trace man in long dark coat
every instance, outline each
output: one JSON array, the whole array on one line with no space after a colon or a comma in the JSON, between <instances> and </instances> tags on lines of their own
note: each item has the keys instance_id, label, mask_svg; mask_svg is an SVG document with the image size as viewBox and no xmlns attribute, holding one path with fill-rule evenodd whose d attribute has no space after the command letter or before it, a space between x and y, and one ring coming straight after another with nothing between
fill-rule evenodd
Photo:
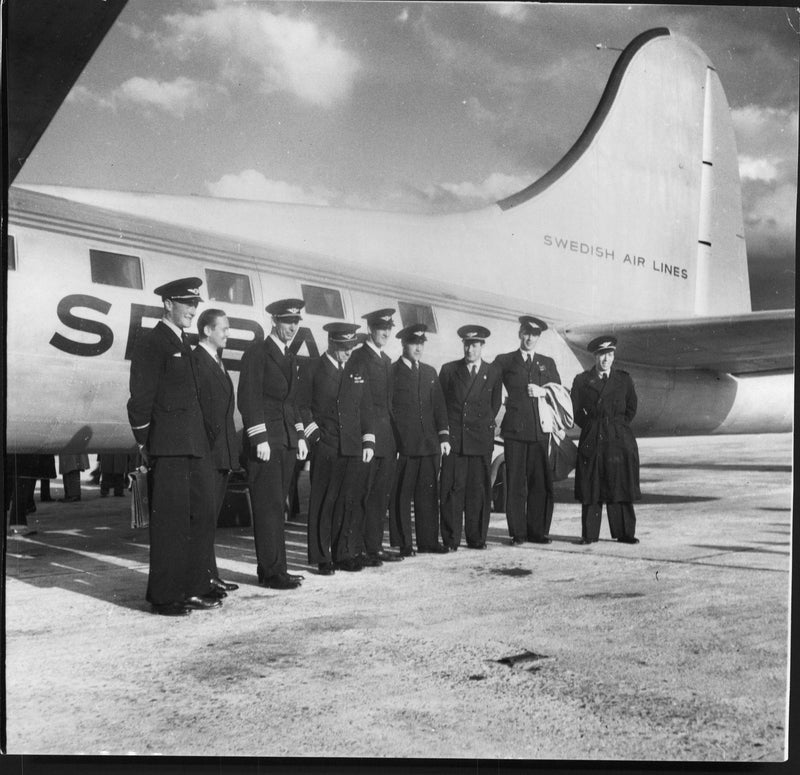
<instances>
[{"instance_id":1,"label":"man in long dark coat","mask_svg":"<svg viewBox=\"0 0 800 775\"><path fill-rule=\"evenodd\" d=\"M185 330L191 323L200 300L199 287L203 282L198 278L183 278L158 287L154 292L162 297L165 317L150 331L145 333L136 344L131 362L128 414L134 436L144 460L150 467L151 492L149 525L150 545L150 572L146 597L157 614L175 616L185 615L189 610L220 607L220 600L208 596L212 591L207 563L210 542L213 548L215 516L210 506L213 502L210 486L211 474L208 443L203 422L195 364Z\"/></svg>"},{"instance_id":2,"label":"man in long dark coat","mask_svg":"<svg viewBox=\"0 0 800 775\"><path fill-rule=\"evenodd\" d=\"M235 398L233 384L224 364L221 354L227 342L230 323L223 310L206 308L199 317L197 326L199 341L193 352L196 365L200 392L200 402L206 432L211 449L212 488L214 499L213 511L216 525L222 508L230 472L238 466L238 447L234 421ZM211 583L219 597L224 597L227 592L239 588L235 583L225 581L219 578L213 542L208 545L211 551L208 561Z\"/></svg>"},{"instance_id":3,"label":"man in long dark coat","mask_svg":"<svg viewBox=\"0 0 800 775\"><path fill-rule=\"evenodd\" d=\"M543 429L538 407L538 399L546 394L544 384L561 382L556 365L552 358L535 352L541 333L547 329L547 324L538 318L528 315L519 317L520 349L497 356L493 364L501 370L503 383L508 393L501 429L505 447L506 516L512 544L522 544L527 540L537 543L550 543L549 533L553 510L553 481L548 459L549 433Z\"/></svg>"},{"instance_id":4,"label":"man in long dark coat","mask_svg":"<svg viewBox=\"0 0 800 775\"><path fill-rule=\"evenodd\" d=\"M360 503L375 445L371 410L372 406L365 375L360 367L349 363L350 354L357 343L356 333L357 325L339 322L324 325L328 335L328 349L318 360L312 371L310 416L305 431L310 442L314 444L311 463L311 487L308 518L308 563L317 564L321 575L331 575L337 570L360 571L363 567L358 557L362 545L359 529Z\"/></svg>"},{"instance_id":5,"label":"man in long dark coat","mask_svg":"<svg viewBox=\"0 0 800 775\"><path fill-rule=\"evenodd\" d=\"M239 410L244 421L243 452L247 462L248 481L253 511L253 525L257 559L258 582L272 589L294 589L300 585L301 577L287 572L285 540L285 506L295 466L295 460L307 458L307 444L302 435L303 426L296 400L299 377L297 358L289 346L295 336L304 304L303 299L284 299L267 305L266 310L272 317L272 330L265 340L253 342L243 354L237 395Z\"/></svg>"},{"instance_id":6,"label":"man in long dark coat","mask_svg":"<svg viewBox=\"0 0 800 775\"><path fill-rule=\"evenodd\" d=\"M635 535L636 519L632 501L640 499L638 446L629 425L637 412L637 398L632 379L627 372L612 367L617 341L614 336L601 336L589 342L588 349L595 357L595 367L575 377L571 391L575 421L581 428L575 479L575 498L582 503L582 543L587 544L598 541L602 512L602 504L606 505L611 536L621 542L634 544L639 542Z\"/></svg>"},{"instance_id":7,"label":"man in long dark coat","mask_svg":"<svg viewBox=\"0 0 800 775\"><path fill-rule=\"evenodd\" d=\"M448 549L439 542L437 479L440 455L447 455L450 451L447 412L439 380L434 368L420 361L425 344L427 327L423 324L415 324L402 329L396 336L403 342L403 356L393 364L393 414L395 418L399 454L390 504L390 539L392 546L398 546L402 556L413 556L411 528L411 506L413 501L417 551L425 553L448 553Z\"/></svg>"},{"instance_id":8,"label":"man in long dark coat","mask_svg":"<svg viewBox=\"0 0 800 775\"><path fill-rule=\"evenodd\" d=\"M464 358L443 365L439 375L447 409L450 434L451 453L442 459L440 486L440 525L443 544L452 551L456 551L460 543L463 523L468 548L485 549L489 523L491 498L491 460L494 447L495 421L502 400L502 386L499 370L482 360L481 355L489 330L479 324L460 327L457 332L463 343Z\"/></svg>"}]
</instances>

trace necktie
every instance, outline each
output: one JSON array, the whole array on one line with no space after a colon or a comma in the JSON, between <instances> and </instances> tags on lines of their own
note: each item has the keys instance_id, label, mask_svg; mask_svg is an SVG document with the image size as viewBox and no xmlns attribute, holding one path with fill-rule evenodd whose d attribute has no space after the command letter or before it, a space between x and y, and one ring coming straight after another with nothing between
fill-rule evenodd
<instances>
[{"instance_id":1,"label":"necktie","mask_svg":"<svg viewBox=\"0 0 800 775\"><path fill-rule=\"evenodd\" d=\"M225 370L224 364L222 359L218 354L217 357L217 363L224 374Z\"/></svg>"},{"instance_id":2,"label":"necktie","mask_svg":"<svg viewBox=\"0 0 800 775\"><path fill-rule=\"evenodd\" d=\"M284 350L283 353L285 357L288 357L290 353L289 348L288 346L284 346Z\"/></svg>"},{"instance_id":3,"label":"necktie","mask_svg":"<svg viewBox=\"0 0 800 775\"><path fill-rule=\"evenodd\" d=\"M189 353L191 348L190 347L188 337L185 332L182 331L181 336L182 349L184 353Z\"/></svg>"},{"instance_id":4,"label":"necktie","mask_svg":"<svg viewBox=\"0 0 800 775\"><path fill-rule=\"evenodd\" d=\"M338 363L338 371L341 373L343 370L343 363L339 362Z\"/></svg>"},{"instance_id":5,"label":"necktie","mask_svg":"<svg viewBox=\"0 0 800 775\"><path fill-rule=\"evenodd\" d=\"M471 379L474 380L477 374L478 367L474 364L473 363L470 367L470 369Z\"/></svg>"}]
</instances>

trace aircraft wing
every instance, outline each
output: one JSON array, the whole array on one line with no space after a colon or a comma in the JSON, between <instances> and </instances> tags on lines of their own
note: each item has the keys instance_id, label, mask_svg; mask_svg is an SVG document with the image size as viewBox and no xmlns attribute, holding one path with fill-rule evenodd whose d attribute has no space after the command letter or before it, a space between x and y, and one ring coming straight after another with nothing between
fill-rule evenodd
<instances>
[{"instance_id":1,"label":"aircraft wing","mask_svg":"<svg viewBox=\"0 0 800 775\"><path fill-rule=\"evenodd\" d=\"M7 27L4 48L3 76L7 87L6 123L8 134L8 183L12 182L89 60L128 0L14 0L5 4L7 11Z\"/></svg>"},{"instance_id":2,"label":"aircraft wing","mask_svg":"<svg viewBox=\"0 0 800 775\"><path fill-rule=\"evenodd\" d=\"M620 361L640 365L682 369L699 368L725 373L737 374L789 370L794 368L794 341L795 319L794 310L789 309L713 317L583 324L563 327L561 331L567 342L577 351L585 353L587 344L598 335L613 334L619 338L618 355Z\"/></svg>"}]
</instances>

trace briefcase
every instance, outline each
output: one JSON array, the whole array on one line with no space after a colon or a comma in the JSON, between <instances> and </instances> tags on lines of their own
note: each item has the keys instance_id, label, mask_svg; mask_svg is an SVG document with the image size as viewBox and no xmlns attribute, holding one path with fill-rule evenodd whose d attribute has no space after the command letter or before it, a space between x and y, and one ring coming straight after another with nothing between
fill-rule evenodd
<instances>
[{"instance_id":1,"label":"briefcase","mask_svg":"<svg viewBox=\"0 0 800 775\"><path fill-rule=\"evenodd\" d=\"M131 501L131 528L143 528L149 526L149 509L148 474L147 470L143 465L127 475L130 481Z\"/></svg>"},{"instance_id":2,"label":"briefcase","mask_svg":"<svg viewBox=\"0 0 800 775\"><path fill-rule=\"evenodd\" d=\"M252 524L252 508L248 484L237 482L230 483L226 489L224 500L218 518L217 527L246 527Z\"/></svg>"}]
</instances>

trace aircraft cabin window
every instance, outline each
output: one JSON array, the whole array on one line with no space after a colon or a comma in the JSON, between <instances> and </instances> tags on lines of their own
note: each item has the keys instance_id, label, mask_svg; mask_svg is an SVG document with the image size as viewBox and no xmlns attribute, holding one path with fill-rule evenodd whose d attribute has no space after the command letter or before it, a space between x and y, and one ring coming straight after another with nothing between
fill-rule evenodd
<instances>
[{"instance_id":1,"label":"aircraft cabin window","mask_svg":"<svg viewBox=\"0 0 800 775\"><path fill-rule=\"evenodd\" d=\"M428 305L410 303L399 301L398 304L403 328L415 324L425 324L428 328L428 332L435 333L438 331L432 307Z\"/></svg>"},{"instance_id":2,"label":"aircraft cabin window","mask_svg":"<svg viewBox=\"0 0 800 775\"><path fill-rule=\"evenodd\" d=\"M209 301L213 301L253 306L253 301L250 280L247 275L210 269L206 269L207 289Z\"/></svg>"},{"instance_id":3,"label":"aircraft cabin window","mask_svg":"<svg viewBox=\"0 0 800 775\"><path fill-rule=\"evenodd\" d=\"M8 270L16 270L16 252L15 239L10 233L7 237L7 262Z\"/></svg>"},{"instance_id":4,"label":"aircraft cabin window","mask_svg":"<svg viewBox=\"0 0 800 775\"><path fill-rule=\"evenodd\" d=\"M121 287L139 289L143 289L141 262L140 257L90 249L91 277L92 281L96 283Z\"/></svg>"},{"instance_id":5,"label":"aircraft cabin window","mask_svg":"<svg viewBox=\"0 0 800 775\"><path fill-rule=\"evenodd\" d=\"M310 314L326 317L344 319L344 310L341 295L338 290L310 285L301 284L302 295L306 305L305 309Z\"/></svg>"}]
</instances>

